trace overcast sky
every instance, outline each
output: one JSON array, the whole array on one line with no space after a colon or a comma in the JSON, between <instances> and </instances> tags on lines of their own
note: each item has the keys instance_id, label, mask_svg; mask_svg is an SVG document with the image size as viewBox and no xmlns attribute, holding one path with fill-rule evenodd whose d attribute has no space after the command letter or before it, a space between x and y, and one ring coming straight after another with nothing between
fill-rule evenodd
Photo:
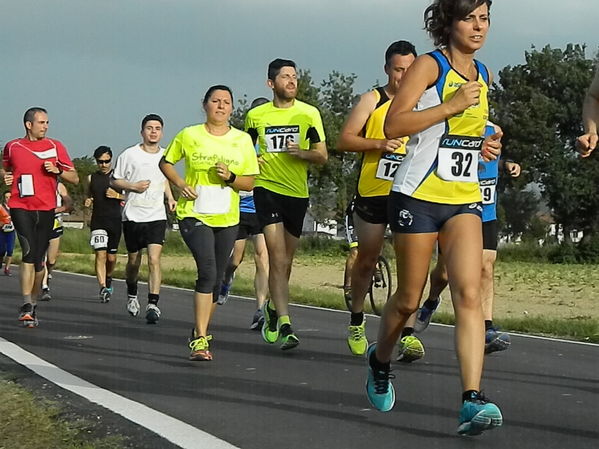
<instances>
[{"instance_id":1,"label":"overcast sky","mask_svg":"<svg viewBox=\"0 0 599 449\"><path fill-rule=\"evenodd\" d=\"M164 147L181 127L204 120L199 102L207 88L214 84L228 84L237 97L271 96L265 83L267 63L277 57L294 59L302 69L310 69L315 80L320 81L334 70L358 75L357 91L367 90L377 79L384 82L383 55L388 44L399 39L412 40L420 52L430 51L432 45L422 27L422 16L428 0L101 0L0 0L2 19L0 30L1 77L0 142L23 136L22 114L30 106L43 106L49 110L51 125L49 135L64 142L73 157L89 154L99 145L110 145L116 152L138 141L141 117L154 111L165 118ZM588 56L594 55L599 45L598 0L572 0L556 2L545 0L494 0L492 10L492 27L486 46L477 56L495 73L505 66L524 63L524 51L549 45L562 48L568 43L583 43L588 45Z\"/></svg>"}]
</instances>

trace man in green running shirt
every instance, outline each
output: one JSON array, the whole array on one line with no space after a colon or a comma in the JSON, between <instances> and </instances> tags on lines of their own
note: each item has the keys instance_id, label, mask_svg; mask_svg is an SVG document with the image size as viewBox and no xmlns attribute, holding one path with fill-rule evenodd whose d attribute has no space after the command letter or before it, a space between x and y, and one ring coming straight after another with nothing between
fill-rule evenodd
<instances>
[{"instance_id":1,"label":"man in green running shirt","mask_svg":"<svg viewBox=\"0 0 599 449\"><path fill-rule=\"evenodd\" d=\"M267 343L272 344L281 339L281 349L286 350L296 347L300 342L291 327L288 305L289 299L289 280L294 254L298 246L304 218L309 203L307 172L309 164L325 164L328 158L322 121L319 111L314 107L297 100L298 83L295 62L288 60L276 59L269 64L267 86L273 90L273 100L249 111L246 117L245 128L259 146L260 172L255 181L254 198L259 223L263 228L270 261L269 272L270 299L264 306L265 321L262 330L262 336Z\"/></svg>"}]
</instances>

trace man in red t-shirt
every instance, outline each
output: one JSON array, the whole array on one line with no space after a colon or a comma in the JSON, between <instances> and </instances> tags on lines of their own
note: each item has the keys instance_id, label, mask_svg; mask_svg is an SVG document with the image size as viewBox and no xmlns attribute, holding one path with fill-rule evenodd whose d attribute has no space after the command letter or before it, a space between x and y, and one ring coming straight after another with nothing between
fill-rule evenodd
<instances>
[{"instance_id":1,"label":"man in red t-shirt","mask_svg":"<svg viewBox=\"0 0 599 449\"><path fill-rule=\"evenodd\" d=\"M5 145L3 153L3 174L5 183L11 187L11 197L8 204L11 210L12 219L23 251L21 269L21 289L24 301L20 310L19 319L25 327L35 327L38 323L36 311L36 304L44 272L44 259L53 225L56 205L56 193L58 177L63 181L76 184L80 181L66 149L61 142L45 137L49 125L47 112L44 108L35 107L27 110L24 115L25 137L12 140Z\"/></svg>"}]
</instances>

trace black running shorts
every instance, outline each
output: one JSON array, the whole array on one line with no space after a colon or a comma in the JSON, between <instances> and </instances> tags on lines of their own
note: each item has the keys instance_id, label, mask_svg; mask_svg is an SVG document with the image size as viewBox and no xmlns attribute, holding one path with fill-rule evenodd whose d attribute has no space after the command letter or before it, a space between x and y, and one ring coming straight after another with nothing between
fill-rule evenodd
<instances>
[{"instance_id":1,"label":"black running shorts","mask_svg":"<svg viewBox=\"0 0 599 449\"><path fill-rule=\"evenodd\" d=\"M123 233L128 253L135 253L151 244L163 245L165 237L166 227L166 220L157 220L159 221L145 222L140 223L131 221L123 221Z\"/></svg>"},{"instance_id":2,"label":"black running shorts","mask_svg":"<svg viewBox=\"0 0 599 449\"><path fill-rule=\"evenodd\" d=\"M48 246L54 222L55 215L54 210L44 211L39 211L11 208L11 216L22 250L22 261L25 263L34 264L36 273L44 270L44 259Z\"/></svg>"},{"instance_id":3,"label":"black running shorts","mask_svg":"<svg viewBox=\"0 0 599 449\"><path fill-rule=\"evenodd\" d=\"M492 221L483 222L482 226L483 234L483 249L497 251L498 238L497 234L498 230L497 220L490 220Z\"/></svg>"},{"instance_id":4,"label":"black running shorts","mask_svg":"<svg viewBox=\"0 0 599 449\"><path fill-rule=\"evenodd\" d=\"M105 247L96 248L96 250L101 250L106 251L110 254L117 254L122 232L122 223L119 218L111 220L107 218L103 219L92 219L92 222L90 226L91 231L98 230L102 230L106 231L108 237L107 246Z\"/></svg>"},{"instance_id":5,"label":"black running shorts","mask_svg":"<svg viewBox=\"0 0 599 449\"><path fill-rule=\"evenodd\" d=\"M368 223L375 224L388 224L388 196L362 197L360 195L356 195L355 202L354 211L360 218Z\"/></svg>"},{"instance_id":6,"label":"black running shorts","mask_svg":"<svg viewBox=\"0 0 599 449\"><path fill-rule=\"evenodd\" d=\"M263 233L261 227L256 213L240 212L240 219L238 231L237 240L246 240L248 237Z\"/></svg>"},{"instance_id":7,"label":"black running shorts","mask_svg":"<svg viewBox=\"0 0 599 449\"><path fill-rule=\"evenodd\" d=\"M254 190L254 200L259 222L262 228L268 225L282 222L286 230L292 235L297 238L301 236L304 218L308 207L309 202L309 198L300 198L283 195L273 192L262 187L256 187Z\"/></svg>"}]
</instances>

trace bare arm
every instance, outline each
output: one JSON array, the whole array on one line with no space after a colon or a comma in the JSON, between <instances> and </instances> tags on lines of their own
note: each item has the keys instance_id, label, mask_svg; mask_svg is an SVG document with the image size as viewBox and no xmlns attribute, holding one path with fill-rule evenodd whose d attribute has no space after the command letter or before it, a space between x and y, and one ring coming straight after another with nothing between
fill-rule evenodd
<instances>
[{"instance_id":1,"label":"bare arm","mask_svg":"<svg viewBox=\"0 0 599 449\"><path fill-rule=\"evenodd\" d=\"M375 93L371 91L362 95L358 103L351 111L341 131L337 145L337 149L341 151L352 152L362 152L375 150L392 152L396 150L402 143L400 139L379 139L367 138L362 136L362 131L372 113L375 109L377 99Z\"/></svg>"},{"instance_id":2,"label":"bare arm","mask_svg":"<svg viewBox=\"0 0 599 449\"><path fill-rule=\"evenodd\" d=\"M287 145L289 154L305 161L319 165L322 165L326 163L328 159L328 154L325 142L317 142L319 143L312 144L310 150L300 150L298 143L290 143ZM242 190L246 190L244 187Z\"/></svg>"},{"instance_id":3,"label":"bare arm","mask_svg":"<svg viewBox=\"0 0 599 449\"><path fill-rule=\"evenodd\" d=\"M578 148L584 158L585 157L589 156L596 147L598 142L599 106L599 67L598 67L591 85L584 100L583 109L583 125L585 134L579 137L577 143Z\"/></svg>"},{"instance_id":4,"label":"bare arm","mask_svg":"<svg viewBox=\"0 0 599 449\"><path fill-rule=\"evenodd\" d=\"M477 81L468 82L462 85L450 100L433 107L419 111L413 110L426 89L436 81L439 70L437 64L431 56L423 55L418 57L414 63L407 72L396 95L393 100L386 116L384 128L385 135L392 138L411 135L424 130L450 117L463 111L472 105L477 104L481 86Z\"/></svg>"},{"instance_id":5,"label":"bare arm","mask_svg":"<svg viewBox=\"0 0 599 449\"><path fill-rule=\"evenodd\" d=\"M64 184L60 183L58 185L58 192L62 199L62 206L55 209L55 213L61 213L63 212L68 213L72 212L74 208L73 205L73 201L68 192Z\"/></svg>"},{"instance_id":6,"label":"bare arm","mask_svg":"<svg viewBox=\"0 0 599 449\"><path fill-rule=\"evenodd\" d=\"M172 191L170 184L171 183L167 180L165 183L165 196L168 206L168 207L171 212L175 210L176 206L176 201L173 196Z\"/></svg>"},{"instance_id":7,"label":"bare arm","mask_svg":"<svg viewBox=\"0 0 599 449\"><path fill-rule=\"evenodd\" d=\"M129 182L124 179L116 179L112 178L109 184L114 188L118 190L125 191L130 191L138 193L142 193L147 190L150 184L150 180L145 180L134 183Z\"/></svg>"},{"instance_id":8,"label":"bare arm","mask_svg":"<svg viewBox=\"0 0 599 449\"><path fill-rule=\"evenodd\" d=\"M230 182L227 184L237 190L251 191L254 187L254 176L239 176L235 175L233 182ZM216 164L216 172L220 179L226 182L226 181L231 179L233 173L229 170L227 165L221 162Z\"/></svg>"},{"instance_id":9,"label":"bare arm","mask_svg":"<svg viewBox=\"0 0 599 449\"><path fill-rule=\"evenodd\" d=\"M159 167L160 169L169 182L176 186L181 192L181 194L184 198L193 199L197 198L196 192L194 188L186 184L184 180L177 172L172 164L166 161L164 157L160 160Z\"/></svg>"},{"instance_id":10,"label":"bare arm","mask_svg":"<svg viewBox=\"0 0 599 449\"><path fill-rule=\"evenodd\" d=\"M64 171L59 175L62 181L64 181L75 185L79 183L79 177L77 172L75 169L71 169L73 170Z\"/></svg>"}]
</instances>

